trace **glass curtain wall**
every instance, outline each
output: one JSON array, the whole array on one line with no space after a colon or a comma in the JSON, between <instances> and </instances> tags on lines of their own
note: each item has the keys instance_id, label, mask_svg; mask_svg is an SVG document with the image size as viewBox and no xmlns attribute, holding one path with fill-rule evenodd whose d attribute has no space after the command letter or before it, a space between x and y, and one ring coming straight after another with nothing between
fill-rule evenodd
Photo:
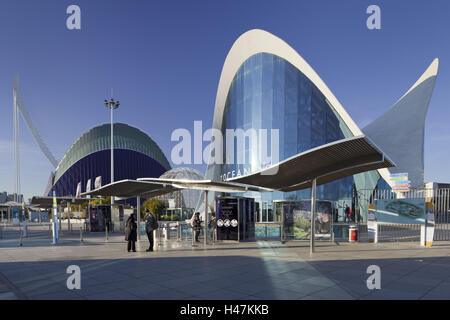
<instances>
[{"instance_id":1,"label":"glass curtain wall","mask_svg":"<svg viewBox=\"0 0 450 320\"><path fill-rule=\"evenodd\" d=\"M236 74L232 82L228 95L225 108L222 129L224 136L227 129L241 129L245 131L249 129L267 129L267 155L271 156L270 129L279 129L279 152L278 157L280 161L318 146L351 136L350 131L345 124L320 91L308 78L289 62L275 55L264 53L258 53L245 61ZM258 147L258 142L246 137L244 150L245 160L243 164L238 164L237 151L238 144L234 140L234 158L232 163L226 163L222 165L221 175L229 177L258 171L264 167ZM318 187L317 192L318 199L325 200L351 199L353 177L348 177ZM273 200L302 200L310 197L310 189L288 193L277 192L262 194L260 201L269 201L271 206ZM224 161L230 147L224 138Z\"/></svg>"}]
</instances>

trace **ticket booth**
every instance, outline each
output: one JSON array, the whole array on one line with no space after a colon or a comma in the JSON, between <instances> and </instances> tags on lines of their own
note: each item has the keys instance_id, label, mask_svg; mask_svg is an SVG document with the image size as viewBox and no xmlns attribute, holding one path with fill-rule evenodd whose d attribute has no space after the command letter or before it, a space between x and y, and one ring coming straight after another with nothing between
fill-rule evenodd
<instances>
[{"instance_id":1,"label":"ticket booth","mask_svg":"<svg viewBox=\"0 0 450 320\"><path fill-rule=\"evenodd\" d=\"M104 232L108 227L108 231L111 231L111 205L89 205L87 209L89 222L88 223L88 227L90 232Z\"/></svg>"},{"instance_id":2,"label":"ticket booth","mask_svg":"<svg viewBox=\"0 0 450 320\"><path fill-rule=\"evenodd\" d=\"M253 240L255 237L255 202L253 198L235 197L227 197L216 198L216 210L217 232L217 240L227 240L238 241Z\"/></svg>"}]
</instances>

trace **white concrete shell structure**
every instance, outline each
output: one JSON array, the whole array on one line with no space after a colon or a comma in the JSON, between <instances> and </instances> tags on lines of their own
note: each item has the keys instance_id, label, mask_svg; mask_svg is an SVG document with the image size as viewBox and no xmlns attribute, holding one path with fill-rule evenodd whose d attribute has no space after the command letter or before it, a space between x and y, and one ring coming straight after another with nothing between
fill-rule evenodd
<instances>
[{"instance_id":1,"label":"white concrete shell structure","mask_svg":"<svg viewBox=\"0 0 450 320\"><path fill-rule=\"evenodd\" d=\"M222 71L218 87L215 105L213 128L221 131L226 100L230 89L231 84L237 72L244 62L252 56L258 53L269 53L280 57L292 64L308 78L324 95L330 104L341 117L351 132L353 136L363 135L363 133L346 111L342 105L320 77L308 63L302 58L298 52L281 39L266 31L259 29L254 29L244 33L235 41L226 58ZM388 173L387 169L380 169L380 173L388 182ZM211 173L212 167L207 168L207 178Z\"/></svg>"},{"instance_id":2,"label":"white concrete shell structure","mask_svg":"<svg viewBox=\"0 0 450 320\"><path fill-rule=\"evenodd\" d=\"M223 66L219 82L215 104L213 128L224 132L225 126L234 127L227 124L227 114L233 87L239 81L238 74L244 69L244 77L247 70L244 68L245 64L258 54L270 55L292 66L314 86L314 90L319 91L322 98L333 112L345 137L358 136L365 134L383 151L390 157L392 148L380 138L380 134L376 134L377 130L382 127L383 120L376 120L365 128L364 132L359 128L332 92L320 77L306 61L291 47L283 40L263 30L255 29L244 33L235 41L226 58ZM398 118L399 112L409 112L408 107L411 103L410 99L415 99L415 91L425 82L429 82L425 91L417 93L421 97L420 101L415 103L414 109L421 111L417 129L421 134L422 139L417 138L417 134L408 144L407 149L417 149L412 153L416 156L418 149L423 160L423 127L426 113L438 67L437 58L407 93L386 113L388 117L394 113ZM391 187L389 176L391 172L387 169L379 169L369 174L363 173L353 176L357 188L368 186L373 189L380 177ZM206 173L206 179L221 180L222 168L220 164L209 164ZM416 130L413 124L408 130L402 130L406 133ZM402 119L397 118L389 122L391 126ZM272 108L285 108L273 102ZM260 107L264 102L264 97L259 99ZM397 164L398 157L392 157L393 161ZM403 170L401 166L396 168L397 172ZM236 104L232 107L236 108L243 105ZM401 107L397 106L401 101ZM390 150L385 150L385 146ZM256 110L254 106L252 110Z\"/></svg>"}]
</instances>

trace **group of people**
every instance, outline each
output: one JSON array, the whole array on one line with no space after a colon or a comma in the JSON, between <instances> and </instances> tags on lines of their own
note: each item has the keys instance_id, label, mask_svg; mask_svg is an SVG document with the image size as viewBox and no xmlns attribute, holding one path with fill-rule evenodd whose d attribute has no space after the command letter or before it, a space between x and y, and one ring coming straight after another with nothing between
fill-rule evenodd
<instances>
[{"instance_id":1,"label":"group of people","mask_svg":"<svg viewBox=\"0 0 450 320\"><path fill-rule=\"evenodd\" d=\"M126 222L125 229L125 240L128 242L127 249L129 253L131 251L136 252L136 245L138 228L136 220L136 216L133 212L129 217ZM146 214L144 219L145 221L145 229L149 242L149 248L145 251L150 252L154 251L154 242L153 231L158 228L158 223L155 215L147 209L145 211ZM191 221L192 227L194 232L195 242L199 242L199 236L202 229L200 217L200 213L196 212L193 216ZM212 218L209 227L214 230L213 226L215 222L214 216Z\"/></svg>"},{"instance_id":2,"label":"group of people","mask_svg":"<svg viewBox=\"0 0 450 320\"><path fill-rule=\"evenodd\" d=\"M136 246L138 227L136 222L136 218L134 213L129 216L126 222L125 231L125 240L128 242L127 249L129 253L131 251L136 252ZM145 228L146 232L149 242L149 248L145 251L150 252L154 251L154 242L153 231L158 228L158 223L156 218L154 214L147 209L145 211L146 215L144 219L145 221Z\"/></svg>"}]
</instances>

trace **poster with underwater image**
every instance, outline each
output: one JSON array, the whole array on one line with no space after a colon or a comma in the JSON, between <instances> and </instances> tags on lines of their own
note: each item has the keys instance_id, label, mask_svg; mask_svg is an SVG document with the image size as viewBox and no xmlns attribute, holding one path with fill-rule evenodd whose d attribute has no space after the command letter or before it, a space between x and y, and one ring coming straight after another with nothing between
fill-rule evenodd
<instances>
[{"instance_id":1,"label":"poster with underwater image","mask_svg":"<svg viewBox=\"0 0 450 320\"><path fill-rule=\"evenodd\" d=\"M379 200L375 200L375 213L378 223L389 223L412 224L424 224L425 204L425 200L422 198L411 198L409 199L401 199Z\"/></svg>"}]
</instances>

